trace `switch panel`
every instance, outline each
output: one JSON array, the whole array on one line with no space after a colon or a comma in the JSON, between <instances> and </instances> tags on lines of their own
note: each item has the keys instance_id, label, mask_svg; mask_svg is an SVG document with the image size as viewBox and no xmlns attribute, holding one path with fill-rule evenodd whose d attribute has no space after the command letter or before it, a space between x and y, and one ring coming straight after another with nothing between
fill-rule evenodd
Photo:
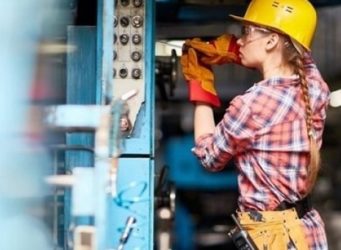
<instances>
[{"instance_id":1,"label":"switch panel","mask_svg":"<svg viewBox=\"0 0 341 250\"><path fill-rule=\"evenodd\" d=\"M119 97L133 89L137 90L137 96L128 101L129 111L129 119L132 125L132 130L133 130L137 115L140 109L142 104L145 100L145 58L144 51L145 29L145 4L143 0L118 0L115 4L115 10L113 19L114 31L114 41L113 48L114 52L113 65L113 71L118 73L113 74L113 95L115 99Z\"/></svg>"}]
</instances>

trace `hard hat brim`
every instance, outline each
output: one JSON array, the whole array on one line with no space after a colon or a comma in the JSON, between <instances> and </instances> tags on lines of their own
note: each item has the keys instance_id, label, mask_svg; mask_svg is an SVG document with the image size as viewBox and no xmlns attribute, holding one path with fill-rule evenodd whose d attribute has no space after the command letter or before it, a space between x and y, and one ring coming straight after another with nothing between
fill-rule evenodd
<instances>
[{"instance_id":1,"label":"hard hat brim","mask_svg":"<svg viewBox=\"0 0 341 250\"><path fill-rule=\"evenodd\" d=\"M245 19L242 17L230 14L229 17L230 17L236 20L240 21L244 21Z\"/></svg>"},{"instance_id":2,"label":"hard hat brim","mask_svg":"<svg viewBox=\"0 0 341 250\"><path fill-rule=\"evenodd\" d=\"M280 33L282 33L274 28L268 26L268 25L261 23L246 19L246 18L238 16L232 15L228 15L232 18L245 24L254 25L270 29Z\"/></svg>"},{"instance_id":3,"label":"hard hat brim","mask_svg":"<svg viewBox=\"0 0 341 250\"><path fill-rule=\"evenodd\" d=\"M231 15L228 16L236 20L244 23L255 24L257 25L257 23L251 21L244 18L244 17L233 15L229 14ZM259 23L258 25L260 25Z\"/></svg>"}]
</instances>

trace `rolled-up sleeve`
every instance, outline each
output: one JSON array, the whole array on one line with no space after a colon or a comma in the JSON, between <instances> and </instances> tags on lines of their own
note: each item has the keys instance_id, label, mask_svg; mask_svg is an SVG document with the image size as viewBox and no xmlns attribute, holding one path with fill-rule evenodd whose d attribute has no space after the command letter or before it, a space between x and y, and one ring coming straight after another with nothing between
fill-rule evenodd
<instances>
[{"instance_id":1,"label":"rolled-up sleeve","mask_svg":"<svg viewBox=\"0 0 341 250\"><path fill-rule=\"evenodd\" d=\"M223 118L217 125L214 131L215 133L202 135L197 140L193 152L198 158L205 168L211 171L218 171L224 168L228 162L233 156L246 150L252 146L252 142L257 128L256 124L252 117L252 112L240 96L233 99L226 111L226 112Z\"/></svg>"}]
</instances>

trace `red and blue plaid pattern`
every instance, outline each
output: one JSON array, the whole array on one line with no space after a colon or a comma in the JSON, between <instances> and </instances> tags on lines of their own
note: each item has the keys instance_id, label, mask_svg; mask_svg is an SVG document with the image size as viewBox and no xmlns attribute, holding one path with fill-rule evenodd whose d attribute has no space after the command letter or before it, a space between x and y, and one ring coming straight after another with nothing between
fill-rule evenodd
<instances>
[{"instance_id":1,"label":"red and blue plaid pattern","mask_svg":"<svg viewBox=\"0 0 341 250\"><path fill-rule=\"evenodd\" d=\"M258 82L243 94L234 98L227 109L223 118L216 127L214 133L202 135L197 141L193 151L205 168L211 171L218 171L224 168L227 162L233 158L239 171L238 181L240 194L239 201L239 207L240 211L251 210L272 210L284 200L291 202L299 200L306 191L307 166L309 161L309 144L305 116L305 106L298 76L293 76L288 78L276 77ZM308 79L310 100L313 111L313 124L318 144L322 145L322 136L326 114L326 109L329 102L329 88L322 78L316 66L309 55L305 59L305 68ZM302 218L311 249L327 249L327 243L323 223L317 211L313 210Z\"/></svg>"}]
</instances>

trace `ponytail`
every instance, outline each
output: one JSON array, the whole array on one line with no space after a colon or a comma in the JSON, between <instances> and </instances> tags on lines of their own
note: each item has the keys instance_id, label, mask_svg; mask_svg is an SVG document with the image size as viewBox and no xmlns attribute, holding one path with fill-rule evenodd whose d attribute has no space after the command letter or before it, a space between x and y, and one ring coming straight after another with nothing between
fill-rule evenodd
<instances>
[{"instance_id":1,"label":"ponytail","mask_svg":"<svg viewBox=\"0 0 341 250\"><path fill-rule=\"evenodd\" d=\"M303 62L301 54L295 60L297 68L297 72L300 78L303 98L305 105L305 109L307 129L308 136L310 144L310 160L307 172L307 194L312 190L317 178L318 173L320 168L320 155L319 148L316 141L313 125L313 115L309 97L308 87L308 83L306 79Z\"/></svg>"},{"instance_id":2,"label":"ponytail","mask_svg":"<svg viewBox=\"0 0 341 250\"><path fill-rule=\"evenodd\" d=\"M316 181L320 167L320 152L316 140L313 125L313 112L312 110L309 96L308 85L304 69L303 58L303 53L299 53L298 45L288 41L285 42L286 53L285 55L289 62L293 65L295 69L295 73L299 76L301 87L303 100L305 104L305 117L307 128L307 132L309 140L310 146L310 159L309 164L307 170L307 186L306 195L310 193L312 190Z\"/></svg>"}]
</instances>

